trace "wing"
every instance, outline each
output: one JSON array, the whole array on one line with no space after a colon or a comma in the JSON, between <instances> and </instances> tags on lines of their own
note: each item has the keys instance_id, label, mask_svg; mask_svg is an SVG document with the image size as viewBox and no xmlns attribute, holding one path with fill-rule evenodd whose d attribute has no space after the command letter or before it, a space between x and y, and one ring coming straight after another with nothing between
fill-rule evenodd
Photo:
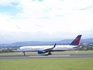
<instances>
[{"instance_id":1,"label":"wing","mask_svg":"<svg viewBox=\"0 0 93 70\"><path fill-rule=\"evenodd\" d=\"M53 47L42 50L38 50L38 54L46 53L47 52L51 52L53 49L54 48L56 47L56 42Z\"/></svg>"}]
</instances>

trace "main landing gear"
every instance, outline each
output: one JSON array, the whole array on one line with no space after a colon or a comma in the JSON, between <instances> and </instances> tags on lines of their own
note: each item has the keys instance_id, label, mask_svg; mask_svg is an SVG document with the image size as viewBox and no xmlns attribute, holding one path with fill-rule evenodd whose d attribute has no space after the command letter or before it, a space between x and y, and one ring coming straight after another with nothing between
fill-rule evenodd
<instances>
[{"instance_id":1,"label":"main landing gear","mask_svg":"<svg viewBox=\"0 0 93 70\"><path fill-rule=\"evenodd\" d=\"M52 53L50 52L48 52L48 55L52 55Z\"/></svg>"}]
</instances>

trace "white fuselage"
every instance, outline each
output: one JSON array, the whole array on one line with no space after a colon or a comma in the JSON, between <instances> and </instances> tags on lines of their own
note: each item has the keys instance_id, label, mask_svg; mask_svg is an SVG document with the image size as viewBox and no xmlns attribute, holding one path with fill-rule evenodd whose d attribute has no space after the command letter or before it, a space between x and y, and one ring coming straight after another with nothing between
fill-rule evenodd
<instances>
[{"instance_id":1,"label":"white fuselage","mask_svg":"<svg viewBox=\"0 0 93 70\"><path fill-rule=\"evenodd\" d=\"M23 46L16 50L19 52L24 52L22 51L29 52L37 52L39 50L44 50L50 48L52 48L54 46L52 45L48 46ZM55 49L54 47L52 51L64 51L71 50L75 50L77 48L73 48L78 46L73 45L56 45Z\"/></svg>"}]
</instances>

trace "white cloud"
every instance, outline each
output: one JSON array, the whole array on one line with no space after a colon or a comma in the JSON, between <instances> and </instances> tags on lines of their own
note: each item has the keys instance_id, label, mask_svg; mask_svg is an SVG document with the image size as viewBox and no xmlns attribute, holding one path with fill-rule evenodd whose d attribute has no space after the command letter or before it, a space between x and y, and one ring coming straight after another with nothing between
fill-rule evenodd
<instances>
[{"instance_id":1,"label":"white cloud","mask_svg":"<svg viewBox=\"0 0 93 70\"><path fill-rule=\"evenodd\" d=\"M11 3L18 3L19 0L0 0L0 5L7 6L7 5L11 5Z\"/></svg>"},{"instance_id":2,"label":"white cloud","mask_svg":"<svg viewBox=\"0 0 93 70\"><path fill-rule=\"evenodd\" d=\"M17 5L15 5L16 8L21 10L21 12L18 12L16 16L9 15L8 13L1 13L0 16L1 21L0 25L0 29L1 35L6 36L7 34L13 36L17 35L20 39L22 34L24 36L21 38L31 35L33 37L39 37L38 34L43 36L40 37L46 36L55 37L60 37L61 39L61 35L63 37L68 37L67 33L68 33L70 37L72 33L74 35L81 33L81 32L85 32L88 33L86 31L93 29L93 20L92 22L93 14L93 8L90 9L92 10L86 10L88 9L80 10L87 7L93 6L93 1L91 0L44 0L41 2L37 1L39 0L32 1L34 0L2 0L4 1L0 1L0 5L2 5L7 6L12 4L10 3L17 3ZM28 34L30 35L27 35Z\"/></svg>"}]
</instances>

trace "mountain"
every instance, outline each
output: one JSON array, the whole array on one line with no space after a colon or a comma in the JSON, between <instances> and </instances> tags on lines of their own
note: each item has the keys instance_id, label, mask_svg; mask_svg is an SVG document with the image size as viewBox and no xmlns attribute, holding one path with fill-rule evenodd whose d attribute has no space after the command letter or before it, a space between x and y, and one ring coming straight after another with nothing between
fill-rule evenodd
<instances>
[{"instance_id":1,"label":"mountain","mask_svg":"<svg viewBox=\"0 0 93 70\"><path fill-rule=\"evenodd\" d=\"M29 41L21 42L17 42L9 44L0 44L0 46L3 46L5 47L8 46L6 47L11 46L30 46L43 45L54 45L55 43L60 44L67 44L71 43L73 39L66 39L64 40L58 41L46 42L34 41ZM93 43L93 38L88 38L90 39L81 39L81 43L80 41L81 45L83 43Z\"/></svg>"}]
</instances>

